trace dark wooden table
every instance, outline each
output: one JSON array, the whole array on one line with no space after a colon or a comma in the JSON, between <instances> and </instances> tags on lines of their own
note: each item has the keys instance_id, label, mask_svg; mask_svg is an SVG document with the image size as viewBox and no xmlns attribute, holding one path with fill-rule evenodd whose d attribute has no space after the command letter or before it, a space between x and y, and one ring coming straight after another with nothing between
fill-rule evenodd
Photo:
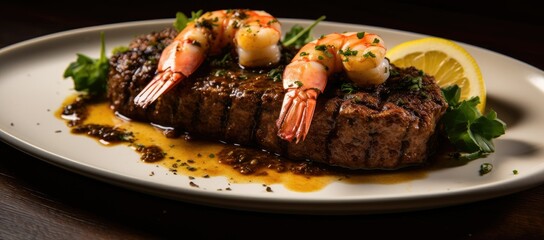
<instances>
[{"instance_id":1,"label":"dark wooden table","mask_svg":"<svg viewBox=\"0 0 544 240\"><path fill-rule=\"evenodd\" d=\"M277 238L281 237L334 238L353 236L366 239L380 237L404 239L424 238L443 239L544 239L544 185L503 197L467 204L423 211L388 214L340 216L312 216L256 213L201 206L156 197L118 187L70 172L28 155L0 141L0 239L127 239L182 238L192 234L202 238ZM406 4L393 2L322 5L310 2L303 8L265 1L254 3L230 1L219 2L178 1L174 3L152 2L142 5L123 1L126 7L111 6L107 1L80 2L83 6L66 5L68 11L59 6L21 2L4 4L0 8L0 47L47 34L88 26L120 22L174 17L176 11L188 12L199 9L210 10L230 8L249 8L266 10L277 17L315 19L325 14L328 21L364 24L428 34L468 43L507 55L544 70L542 44L544 40L541 13L537 8L522 3L510 4L494 11L487 7L475 7L457 2L434 4Z\"/></svg>"}]
</instances>

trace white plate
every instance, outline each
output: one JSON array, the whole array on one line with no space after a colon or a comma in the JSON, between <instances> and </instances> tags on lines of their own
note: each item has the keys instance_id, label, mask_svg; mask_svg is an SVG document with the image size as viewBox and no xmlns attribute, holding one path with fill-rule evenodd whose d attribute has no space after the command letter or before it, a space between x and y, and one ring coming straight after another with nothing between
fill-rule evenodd
<instances>
[{"instance_id":1,"label":"white plate","mask_svg":"<svg viewBox=\"0 0 544 240\"><path fill-rule=\"evenodd\" d=\"M480 65L487 84L489 103L509 125L506 134L495 140L496 152L485 159L479 159L462 166L429 172L426 178L395 184L355 184L333 183L319 191L307 193L289 191L281 186L274 186L274 193L267 192L258 184L231 184L232 191L215 191L228 185L224 178L218 177L203 180L198 184L207 188L190 188L188 178L170 174L163 174L153 165L141 163L138 154L128 147L103 147L93 139L72 135L64 122L56 118L53 113L73 91L72 81L63 79L62 74L68 63L74 60L76 52L98 57L100 32L105 31L108 47L125 45L137 35L161 30L172 23L173 19L160 20L122 23L73 30L49 35L19 43L0 50L0 138L21 150L53 164L81 174L117 185L163 197L205 205L256 211L316 214L335 214L378 213L408 211L440 207L471 202L509 194L539 185L544 182L544 153L542 136L544 136L544 108L540 105L544 100L544 75L542 71L517 60L480 48L461 43L475 58ZM326 22L321 22L314 31L316 36L333 32L352 31L364 31L377 33L385 40L388 47L410 40L426 36L402 31L360 25ZM294 24L309 25L313 20L291 19L280 19L286 30ZM494 164L493 172L483 176L478 175L479 167L484 161ZM149 177L150 170L160 172L153 177ZM517 175L513 174L514 169L519 171Z\"/></svg>"}]
</instances>

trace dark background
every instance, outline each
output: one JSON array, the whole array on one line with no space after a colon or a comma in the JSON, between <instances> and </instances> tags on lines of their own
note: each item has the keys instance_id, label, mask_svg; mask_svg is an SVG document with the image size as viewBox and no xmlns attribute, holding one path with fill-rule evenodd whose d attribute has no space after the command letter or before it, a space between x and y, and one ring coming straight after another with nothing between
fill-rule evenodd
<instances>
[{"instance_id":1,"label":"dark background","mask_svg":"<svg viewBox=\"0 0 544 240\"><path fill-rule=\"evenodd\" d=\"M0 239L151 239L182 238L193 235L203 238L253 238L258 239L285 238L337 238L353 236L358 238L439 239L544 239L544 186L493 199L462 205L416 212L372 215L332 216L318 216L267 214L214 208L167 200L117 187L58 168L19 151L4 143L0 143ZM443 37L489 49L525 62L540 69L544 69L542 45L544 39L541 8L519 1L493 5L475 6L473 2L450 1L442 3L405 3L398 1L359 1L355 2L333 1L325 4L314 1L296 1L302 7L290 5L280 1L189 1L179 0L174 2L148 1L142 4L131 1L62 1L35 3L24 1L0 4L0 47L47 34L88 26L139 20L174 18L177 11L187 13L201 9L207 11L230 8L248 8L265 10L278 18L294 18L315 19L325 14L328 21L362 24L408 31Z\"/></svg>"},{"instance_id":2,"label":"dark background","mask_svg":"<svg viewBox=\"0 0 544 240\"><path fill-rule=\"evenodd\" d=\"M295 18L316 19L322 15L327 15L327 21L352 23L397 29L452 39L495 51L529 63L543 70L544 66L540 60L543 55L543 49L540 45L544 42L544 25L542 19L542 9L524 1L516 1L505 4L483 4L476 1L421 1L417 3L405 3L401 1L333 1L325 4L315 1L249 1L218 1L214 0L204 1L195 0L191 1L180 0L167 2L159 1L148 1L144 4L139 4L132 1L114 1L96 0L94 1L63 1L32 3L21 1L14 3L3 3L0 9L0 28L2 32L0 39L2 45L12 44L30 38L64 30L96 25L129 21L168 18L174 18L177 11L181 11L187 14L200 9L207 11L232 8L248 8L265 10L278 18ZM292 2L296 2L298 6L293 6ZM529 46L539 46L536 49Z\"/></svg>"}]
</instances>

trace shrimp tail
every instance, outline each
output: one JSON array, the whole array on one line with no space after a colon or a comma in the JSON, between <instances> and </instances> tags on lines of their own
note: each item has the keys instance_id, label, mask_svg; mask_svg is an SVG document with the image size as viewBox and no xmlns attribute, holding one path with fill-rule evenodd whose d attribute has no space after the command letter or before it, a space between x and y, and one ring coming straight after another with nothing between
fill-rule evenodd
<instances>
[{"instance_id":1,"label":"shrimp tail","mask_svg":"<svg viewBox=\"0 0 544 240\"><path fill-rule=\"evenodd\" d=\"M316 105L316 101L318 94L315 90L311 89L307 90L295 89L290 89L285 95L280 115L276 123L279 130L278 134L281 138L290 142L296 138L296 143L305 140L311 124Z\"/></svg>"},{"instance_id":2,"label":"shrimp tail","mask_svg":"<svg viewBox=\"0 0 544 240\"><path fill-rule=\"evenodd\" d=\"M185 78L181 73L174 72L169 69L168 70L158 73L150 82L134 99L135 104L145 108L150 104L160 97L161 95L169 90L182 80Z\"/></svg>"}]
</instances>

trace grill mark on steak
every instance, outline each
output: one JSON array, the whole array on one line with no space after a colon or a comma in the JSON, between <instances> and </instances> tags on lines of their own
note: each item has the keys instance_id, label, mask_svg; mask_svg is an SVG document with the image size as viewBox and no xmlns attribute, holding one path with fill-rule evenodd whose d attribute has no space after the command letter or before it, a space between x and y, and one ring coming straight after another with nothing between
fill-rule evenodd
<instances>
[{"instance_id":1,"label":"grill mark on steak","mask_svg":"<svg viewBox=\"0 0 544 240\"><path fill-rule=\"evenodd\" d=\"M331 101L318 101L312 122L312 124L305 141L302 141L297 144L288 144L287 149L288 157L292 159L303 160L311 160L328 163L329 159L329 155L327 154L329 146L329 138L334 126L334 116L337 115L338 107L340 99L331 99Z\"/></svg>"},{"instance_id":2,"label":"grill mark on steak","mask_svg":"<svg viewBox=\"0 0 544 240\"><path fill-rule=\"evenodd\" d=\"M393 65L391 77L383 84L373 87L356 89L352 94L340 91L340 84L346 81L345 76L337 74L330 78L327 88L318 100L311 127L306 139L297 144L281 140L277 135L276 121L279 115L284 95L283 83L272 81L266 74L267 70L241 69L233 62L214 67L214 60L206 61L197 72L176 86L144 110L134 105L133 99L153 77L156 66L148 60L159 57L164 44L168 42L170 29L165 31L138 37L130 51L114 55L110 60L108 87L108 97L117 112L134 120L151 122L184 130L194 137L211 139L258 148L297 160L309 160L347 168L360 169L395 169L407 166L423 164L432 153L436 125L447 107L439 88L431 77L423 74L415 68L398 69ZM410 83L416 78L421 78L417 89L412 89ZM216 76L218 69L227 74Z\"/></svg>"},{"instance_id":3,"label":"grill mark on steak","mask_svg":"<svg viewBox=\"0 0 544 240\"><path fill-rule=\"evenodd\" d=\"M226 139L230 139L225 136L227 131L227 127L229 122L230 116L229 112L230 112L232 105L232 98L229 96L230 97L226 98L225 99L223 111L221 115L221 129L220 134L223 133L223 135L219 139L225 141ZM243 132L240 132L240 134L243 134Z\"/></svg>"},{"instance_id":4,"label":"grill mark on steak","mask_svg":"<svg viewBox=\"0 0 544 240\"><path fill-rule=\"evenodd\" d=\"M286 145L277 137L277 133L276 120L280 113L281 108L281 104L277 104L278 100L280 103L283 99L283 89L277 84L275 84L266 89L261 97L261 112L259 122L255 136L256 144L266 149L271 152L280 154L285 156Z\"/></svg>"},{"instance_id":5,"label":"grill mark on steak","mask_svg":"<svg viewBox=\"0 0 544 240\"><path fill-rule=\"evenodd\" d=\"M408 146L408 142L406 141L409 135L408 135L410 131L410 126L414 124L415 120L416 121L418 120L412 117L410 118L412 118L408 123L404 131L404 137L403 135L401 139L400 137L401 144L399 152L399 156L397 161L402 162L403 162L403 156L407 155L406 154L406 150Z\"/></svg>"},{"instance_id":6,"label":"grill mark on steak","mask_svg":"<svg viewBox=\"0 0 544 240\"><path fill-rule=\"evenodd\" d=\"M255 113L253 117L253 125L251 128L250 138L249 141L251 142L255 142L256 138L256 134L257 128L261 123L260 122L262 111L262 101L259 100L262 98L262 92L258 97L259 101L257 101L256 109Z\"/></svg>"},{"instance_id":7,"label":"grill mark on steak","mask_svg":"<svg viewBox=\"0 0 544 240\"><path fill-rule=\"evenodd\" d=\"M194 85L197 85L196 90L201 97L200 100L199 113L196 124L194 122L195 131L205 136L205 138L223 140L224 125L224 121L223 121L230 95L231 89L224 78L215 78L207 77L201 81L196 81Z\"/></svg>"},{"instance_id":8,"label":"grill mark on steak","mask_svg":"<svg viewBox=\"0 0 544 240\"><path fill-rule=\"evenodd\" d=\"M389 116L386 118L379 118L381 121L376 124L375 128L375 134L373 135L373 142L376 143L372 145L369 155L369 165L371 166L389 168L396 167L399 163L399 161L403 137L407 131L407 127L410 121L408 112L392 103L388 102L383 105L383 109L377 116Z\"/></svg>"},{"instance_id":9,"label":"grill mark on steak","mask_svg":"<svg viewBox=\"0 0 544 240\"><path fill-rule=\"evenodd\" d=\"M232 104L229 112L230 118L226 129L225 138L231 140L231 142L246 145L251 145L255 139L255 134L261 113L262 102L261 99L264 93L262 85L264 81L270 81L267 79L256 79L253 81L243 81L232 90L231 97Z\"/></svg>"},{"instance_id":10,"label":"grill mark on steak","mask_svg":"<svg viewBox=\"0 0 544 240\"><path fill-rule=\"evenodd\" d=\"M332 101L332 103L334 107L332 111L332 115L330 119L331 123L331 125L330 123L331 128L325 139L325 147L326 163L330 164L331 155L331 142L333 138L337 136L338 127L337 122L338 115L340 110L341 102L339 99L334 99L338 101Z\"/></svg>"},{"instance_id":11,"label":"grill mark on steak","mask_svg":"<svg viewBox=\"0 0 544 240\"><path fill-rule=\"evenodd\" d=\"M192 114L190 118L190 123L187 125L183 125L185 126L185 130L189 133L195 132L197 130L194 126L198 123L201 109L202 101L202 97L192 86L191 90L192 90L190 94L189 95L191 100L187 101L187 103L191 106L185 105L189 110L190 112L192 109Z\"/></svg>"},{"instance_id":12,"label":"grill mark on steak","mask_svg":"<svg viewBox=\"0 0 544 240\"><path fill-rule=\"evenodd\" d=\"M330 154L329 164L343 166L350 168L356 168L357 165L361 165L366 166L368 152L367 152L371 142L371 129L369 125L371 119L370 116L375 110L369 108L363 104L358 104L352 99L343 102L340 107L337 119L337 127L336 136L331 139L330 149L331 155Z\"/></svg>"},{"instance_id":13,"label":"grill mark on steak","mask_svg":"<svg viewBox=\"0 0 544 240\"><path fill-rule=\"evenodd\" d=\"M179 101L176 96L176 94L170 94L159 100L154 105L149 107L147 110L153 112L150 114L148 114L151 118L148 120L154 124L162 126L172 126L175 121L175 115L177 115L177 108Z\"/></svg>"}]
</instances>

